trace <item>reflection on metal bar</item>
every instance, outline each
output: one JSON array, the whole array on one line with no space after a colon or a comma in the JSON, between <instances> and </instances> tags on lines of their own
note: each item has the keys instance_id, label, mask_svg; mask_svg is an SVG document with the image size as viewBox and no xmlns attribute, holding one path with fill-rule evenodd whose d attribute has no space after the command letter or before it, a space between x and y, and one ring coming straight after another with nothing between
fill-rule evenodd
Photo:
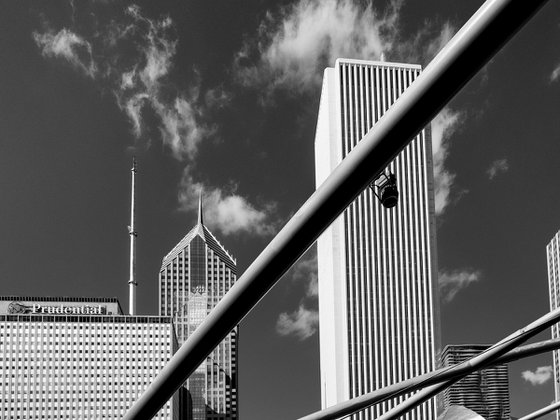
<instances>
[{"instance_id":1,"label":"reflection on metal bar","mask_svg":"<svg viewBox=\"0 0 560 420\"><path fill-rule=\"evenodd\" d=\"M335 420L347 416L390 398L397 397L440 382L446 382L463 374L463 368L459 365L454 365L453 367L440 369L436 371L427 373L383 388L338 404L332 406L320 411L315 412L298 419L300 420ZM553 339L531 344L514 349L501 356L488 365L497 365L511 362L520 359L548 352L554 350L560 349L560 339Z\"/></svg>"},{"instance_id":2,"label":"reflection on metal bar","mask_svg":"<svg viewBox=\"0 0 560 420\"><path fill-rule=\"evenodd\" d=\"M519 418L519 420L531 420L539 418L556 410L560 409L560 402L555 402L555 403L534 412L523 417Z\"/></svg>"},{"instance_id":3,"label":"reflection on metal bar","mask_svg":"<svg viewBox=\"0 0 560 420\"><path fill-rule=\"evenodd\" d=\"M376 420L393 420L398 418L404 414L408 413L408 412L424 402L435 396L450 386L458 380L453 379L453 380L448 381L429 386L416 393L400 404L387 411Z\"/></svg>"},{"instance_id":4,"label":"reflection on metal bar","mask_svg":"<svg viewBox=\"0 0 560 420\"><path fill-rule=\"evenodd\" d=\"M408 143L443 107L447 102L547 0L488 0L453 38L434 59L426 69L364 137L268 245L196 330L181 347L144 393L133 405L125 415L124 420L151 419L195 369L234 326L238 324L289 268L313 243L318 237L371 181L376 178L387 165Z\"/></svg>"}]
</instances>

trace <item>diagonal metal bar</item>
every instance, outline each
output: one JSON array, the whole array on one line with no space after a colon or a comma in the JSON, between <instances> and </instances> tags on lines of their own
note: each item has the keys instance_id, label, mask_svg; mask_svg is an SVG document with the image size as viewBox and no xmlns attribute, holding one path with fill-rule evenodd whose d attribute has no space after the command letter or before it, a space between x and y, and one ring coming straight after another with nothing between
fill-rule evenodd
<instances>
[{"instance_id":1,"label":"diagonal metal bar","mask_svg":"<svg viewBox=\"0 0 560 420\"><path fill-rule=\"evenodd\" d=\"M300 418L297 420L336 420L350 415L371 406L391 398L395 398L405 394L413 392L424 387L433 385L442 382L447 382L456 378L464 376L465 367L459 364L452 367L439 369L435 371L420 375L414 378L408 379L358 397L340 403L310 414ZM554 350L560 349L560 339L552 339L541 342L527 345L512 350L493 361L487 366L502 364Z\"/></svg>"},{"instance_id":2,"label":"diagonal metal bar","mask_svg":"<svg viewBox=\"0 0 560 420\"><path fill-rule=\"evenodd\" d=\"M392 420L400 417L453 384L474 371L482 369L498 359L502 355L513 349L523 342L557 323L560 319L560 308L541 317L525 327L511 334L483 352L457 365L458 369L462 373L450 380L433 385L427 387L391 409L379 417L378 420Z\"/></svg>"},{"instance_id":3,"label":"diagonal metal bar","mask_svg":"<svg viewBox=\"0 0 560 420\"><path fill-rule=\"evenodd\" d=\"M364 137L268 245L197 329L188 339L124 416L124 420L142 420L152 418L195 369L234 326L238 324L289 268L314 242L318 237L354 199L389 163L408 143L443 107L447 102L547 0L488 0L481 7L391 108Z\"/></svg>"},{"instance_id":4,"label":"diagonal metal bar","mask_svg":"<svg viewBox=\"0 0 560 420\"><path fill-rule=\"evenodd\" d=\"M560 402L556 402L544 408L543 408L536 411L523 417L519 418L519 420L533 420L541 417L545 415L553 412L559 409L560 409Z\"/></svg>"}]
</instances>

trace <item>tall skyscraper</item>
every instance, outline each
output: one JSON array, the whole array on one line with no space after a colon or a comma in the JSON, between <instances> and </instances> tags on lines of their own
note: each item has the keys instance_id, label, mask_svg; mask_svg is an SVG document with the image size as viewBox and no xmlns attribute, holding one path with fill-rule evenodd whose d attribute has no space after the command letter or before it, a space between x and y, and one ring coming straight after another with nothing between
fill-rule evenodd
<instances>
[{"instance_id":1,"label":"tall skyscraper","mask_svg":"<svg viewBox=\"0 0 560 420\"><path fill-rule=\"evenodd\" d=\"M199 204L198 223L186 235L163 259L159 275L160 296L159 301L160 315L173 317L177 332L179 345L183 344L189 336L199 325L236 281L236 261L224 248L203 223L202 210L202 200ZM187 380L184 386L187 391L181 409L186 419L201 420L236 420L238 416L237 375L237 359L238 331L237 326L218 346Z\"/></svg>"},{"instance_id":2,"label":"tall skyscraper","mask_svg":"<svg viewBox=\"0 0 560 420\"><path fill-rule=\"evenodd\" d=\"M91 419L117 420L122 418L129 408L140 396L172 356L176 348L175 334L169 317L144 316L123 316L118 301L114 298L21 297L1 296L0 301L0 420ZM153 418L160 420L178 420L178 400L175 395Z\"/></svg>"},{"instance_id":3,"label":"tall skyscraper","mask_svg":"<svg viewBox=\"0 0 560 420\"><path fill-rule=\"evenodd\" d=\"M504 364L491 367L472 373L445 390L443 394L443 408L445 409L453 405L463 406L475 412L487 420L510 420L510 410L508 364ZM448 367L461 363L481 353L491 346L483 345L465 344L467 345L447 345L444 349L442 356L442 367Z\"/></svg>"},{"instance_id":4,"label":"tall skyscraper","mask_svg":"<svg viewBox=\"0 0 560 420\"><path fill-rule=\"evenodd\" d=\"M546 248L548 272L549 289L550 299L550 307L551 311L560 308L560 231L551 239ZM553 353L554 378L555 394L555 400L560 402L560 351L556 350ZM560 336L559 324L554 324L551 329L552 338L559 338ZM556 416L557 420L560 420L560 413L557 412Z\"/></svg>"},{"instance_id":5,"label":"tall skyscraper","mask_svg":"<svg viewBox=\"0 0 560 420\"><path fill-rule=\"evenodd\" d=\"M439 345L439 337L433 183L430 130L425 128L386 168L396 176L399 198L397 205L392 209L383 208L369 187L357 198L318 240L320 349L322 406L326 407L434 369ZM394 63L338 59L334 68L325 69L315 140L316 184L318 187L421 72L420 66ZM430 400L403 418L425 420L435 418L435 402ZM355 415L351 419L374 419L403 398L383 403Z\"/></svg>"}]
</instances>

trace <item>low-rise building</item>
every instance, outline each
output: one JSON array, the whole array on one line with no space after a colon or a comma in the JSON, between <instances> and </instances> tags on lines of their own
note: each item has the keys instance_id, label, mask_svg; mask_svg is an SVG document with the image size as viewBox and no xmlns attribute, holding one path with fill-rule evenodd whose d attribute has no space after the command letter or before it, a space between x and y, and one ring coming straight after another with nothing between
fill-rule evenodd
<instances>
[{"instance_id":1,"label":"low-rise building","mask_svg":"<svg viewBox=\"0 0 560 420\"><path fill-rule=\"evenodd\" d=\"M175 332L170 317L152 316L124 316L116 298L18 297L0 297L0 420L22 419L31 420L49 419L112 420L121 419L128 409L145 390L176 350ZM153 419L168 420L178 419L178 398L172 397Z\"/></svg>"}]
</instances>

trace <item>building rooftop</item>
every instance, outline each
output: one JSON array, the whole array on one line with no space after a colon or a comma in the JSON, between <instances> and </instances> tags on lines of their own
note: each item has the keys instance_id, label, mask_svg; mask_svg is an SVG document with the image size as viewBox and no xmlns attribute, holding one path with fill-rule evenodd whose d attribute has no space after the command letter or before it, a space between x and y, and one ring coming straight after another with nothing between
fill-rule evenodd
<instances>
[{"instance_id":1,"label":"building rooftop","mask_svg":"<svg viewBox=\"0 0 560 420\"><path fill-rule=\"evenodd\" d=\"M223 246L204 224L202 214L202 201L200 197L199 201L198 220L196 225L188 232L162 260L162 268L163 268L185 248L189 245L189 244L197 235L201 237L208 246L217 254L218 254L230 269L235 270L236 266L236 260Z\"/></svg>"}]
</instances>

